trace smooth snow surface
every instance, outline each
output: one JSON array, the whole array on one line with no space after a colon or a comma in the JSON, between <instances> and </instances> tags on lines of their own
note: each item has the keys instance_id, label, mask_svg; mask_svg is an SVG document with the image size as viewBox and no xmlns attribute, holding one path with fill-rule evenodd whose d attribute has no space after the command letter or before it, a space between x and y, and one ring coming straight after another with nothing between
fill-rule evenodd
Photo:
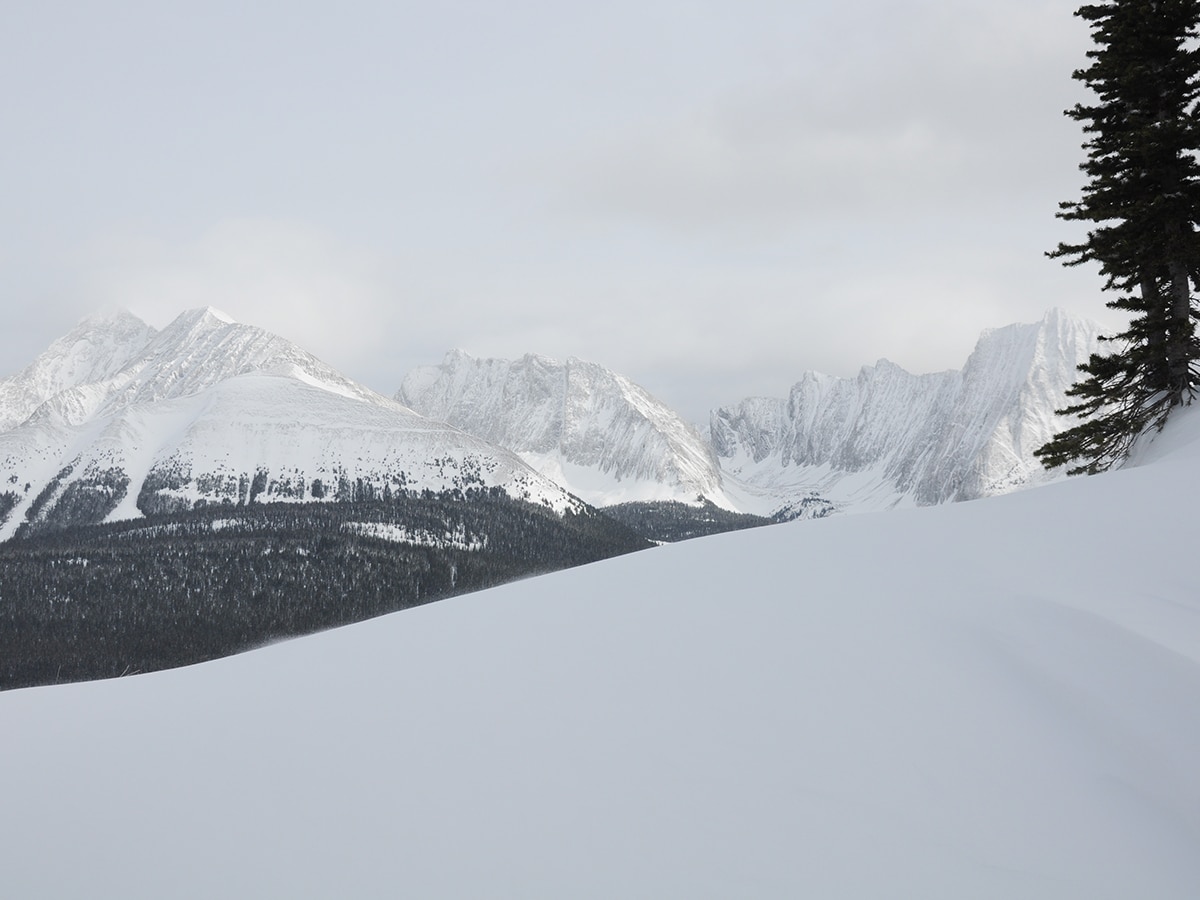
<instances>
[{"instance_id":1,"label":"smooth snow surface","mask_svg":"<svg viewBox=\"0 0 1200 900\"><path fill-rule=\"evenodd\" d=\"M1139 467L973 503L795 523L664 547L455 599L197 667L105 682L0 693L0 879L6 896L26 898L315 897L710 898L1195 898L1200 878L1200 587L1192 525L1200 500L1200 414L1190 412L1138 453Z\"/></svg>"}]
</instances>

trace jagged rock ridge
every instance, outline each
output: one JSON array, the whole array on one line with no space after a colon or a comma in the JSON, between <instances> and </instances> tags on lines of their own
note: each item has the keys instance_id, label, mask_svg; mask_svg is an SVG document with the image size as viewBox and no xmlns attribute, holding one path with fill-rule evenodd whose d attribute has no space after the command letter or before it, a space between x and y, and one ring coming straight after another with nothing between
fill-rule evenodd
<instances>
[{"instance_id":1,"label":"jagged rock ridge","mask_svg":"<svg viewBox=\"0 0 1200 900\"><path fill-rule=\"evenodd\" d=\"M808 372L794 385L786 399L754 398L711 412L708 434L729 486L741 489L744 507L756 512L807 495L823 496L845 511L974 499L1009 491L1048 478L1032 452L1065 426L1054 411L1067 403L1065 391L1076 379L1077 365L1099 349L1100 326L1054 309L1038 323L1013 325L984 332L962 370L915 375L885 360L863 368L853 380Z\"/></svg>"},{"instance_id":2,"label":"jagged rock ridge","mask_svg":"<svg viewBox=\"0 0 1200 900\"><path fill-rule=\"evenodd\" d=\"M733 506L723 490L721 474L711 449L693 426L632 381L597 364L571 358L563 362L529 354L517 360L478 359L458 349L447 354L441 365L417 368L406 376L394 399L432 418L440 419L481 438L514 451L533 466L591 504L604 506L627 501L674 500L693 504L708 501L727 508Z\"/></svg>"},{"instance_id":3,"label":"jagged rock ridge","mask_svg":"<svg viewBox=\"0 0 1200 900\"><path fill-rule=\"evenodd\" d=\"M732 510L789 518L973 499L1048 480L1032 452L1065 424L1054 412L1068 402L1064 391L1075 381L1077 365L1099 349L1099 325L1054 309L1038 323L1013 325L984 332L962 370L915 375L884 359L849 379L809 372L803 375L786 398L753 398L712 411L705 438L631 381L595 364L572 359L564 363L532 355L516 360L479 359L453 350L439 366L417 368L406 377L395 399L513 451L569 490L602 507L630 500L709 500Z\"/></svg>"}]
</instances>

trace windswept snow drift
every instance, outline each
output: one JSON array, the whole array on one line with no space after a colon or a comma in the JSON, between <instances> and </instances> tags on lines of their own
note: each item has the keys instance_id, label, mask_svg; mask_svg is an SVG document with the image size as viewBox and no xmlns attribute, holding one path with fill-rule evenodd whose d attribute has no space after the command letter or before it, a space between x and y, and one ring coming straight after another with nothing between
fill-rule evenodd
<instances>
[{"instance_id":1,"label":"windswept snow drift","mask_svg":"<svg viewBox=\"0 0 1200 900\"><path fill-rule=\"evenodd\" d=\"M1132 469L973 503L786 525L673 545L456 599L201 666L128 679L1 693L0 882L12 897L352 896L651 897L1193 898L1200 875L1200 589L1191 524L1200 505L1200 414L1175 420Z\"/></svg>"}]
</instances>

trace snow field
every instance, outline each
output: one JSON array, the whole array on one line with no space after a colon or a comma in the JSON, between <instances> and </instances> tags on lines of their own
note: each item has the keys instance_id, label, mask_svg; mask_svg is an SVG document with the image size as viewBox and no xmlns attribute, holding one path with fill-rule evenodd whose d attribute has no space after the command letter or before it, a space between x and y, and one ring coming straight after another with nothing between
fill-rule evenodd
<instances>
[{"instance_id":1,"label":"snow field","mask_svg":"<svg viewBox=\"0 0 1200 900\"><path fill-rule=\"evenodd\" d=\"M1200 415L1183 415L1124 471L973 503L797 523L672 545L439 603L201 666L120 680L0 693L0 797L0 885L13 897L387 896L656 897L1191 898L1200 879L1200 590L1191 525L1200 501Z\"/></svg>"}]
</instances>

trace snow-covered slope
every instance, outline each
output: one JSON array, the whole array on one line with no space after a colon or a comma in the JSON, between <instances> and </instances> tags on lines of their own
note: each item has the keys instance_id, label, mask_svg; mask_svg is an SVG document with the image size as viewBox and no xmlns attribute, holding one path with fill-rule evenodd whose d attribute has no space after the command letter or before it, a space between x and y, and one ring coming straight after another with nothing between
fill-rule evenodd
<instances>
[{"instance_id":1,"label":"snow-covered slope","mask_svg":"<svg viewBox=\"0 0 1200 900\"><path fill-rule=\"evenodd\" d=\"M588 502L602 506L631 500L676 500L693 504L705 499L729 508L714 455L696 430L675 413L630 380L598 365L572 358L561 362L530 354L518 360L477 359L461 351L451 351L439 366L419 368L407 374L395 399L431 418L441 419L479 437L517 452L530 464Z\"/></svg>"},{"instance_id":2,"label":"snow-covered slope","mask_svg":"<svg viewBox=\"0 0 1200 900\"><path fill-rule=\"evenodd\" d=\"M514 496L544 502L562 511L579 503L511 453L414 412L351 381L288 341L261 329L236 323L211 308L187 312L149 339L120 366L97 366L95 380L63 380L64 388L50 395L20 424L0 433L0 540L12 536L22 523L115 520L207 502L330 499L408 488L439 490L472 486L501 486ZM45 356L39 362L50 371L66 368Z\"/></svg>"},{"instance_id":3,"label":"snow-covered slope","mask_svg":"<svg viewBox=\"0 0 1200 900\"><path fill-rule=\"evenodd\" d=\"M1065 390L1077 379L1077 365L1100 349L1098 324L1054 310L1037 323L1013 325L984 332L962 371L914 375L887 361L863 368L856 379L841 379L810 372L794 385L787 399L754 398L712 412L708 433L731 491L741 490L740 501L749 511L766 512L814 493L827 499L840 509L858 511L908 505L925 505L990 496L1047 480L1032 452L1064 426L1053 410L1066 405Z\"/></svg>"},{"instance_id":4,"label":"snow-covered slope","mask_svg":"<svg viewBox=\"0 0 1200 900\"><path fill-rule=\"evenodd\" d=\"M13 897L147 898L221 896L655 897L1020 898L1024 900L1192 900L1200 877L1200 580L1189 523L1200 505L1200 416L1191 411L1169 424L1135 468L972 503L797 523L677 544L452 600L209 664L134 678L1 693L0 880Z\"/></svg>"}]
</instances>

